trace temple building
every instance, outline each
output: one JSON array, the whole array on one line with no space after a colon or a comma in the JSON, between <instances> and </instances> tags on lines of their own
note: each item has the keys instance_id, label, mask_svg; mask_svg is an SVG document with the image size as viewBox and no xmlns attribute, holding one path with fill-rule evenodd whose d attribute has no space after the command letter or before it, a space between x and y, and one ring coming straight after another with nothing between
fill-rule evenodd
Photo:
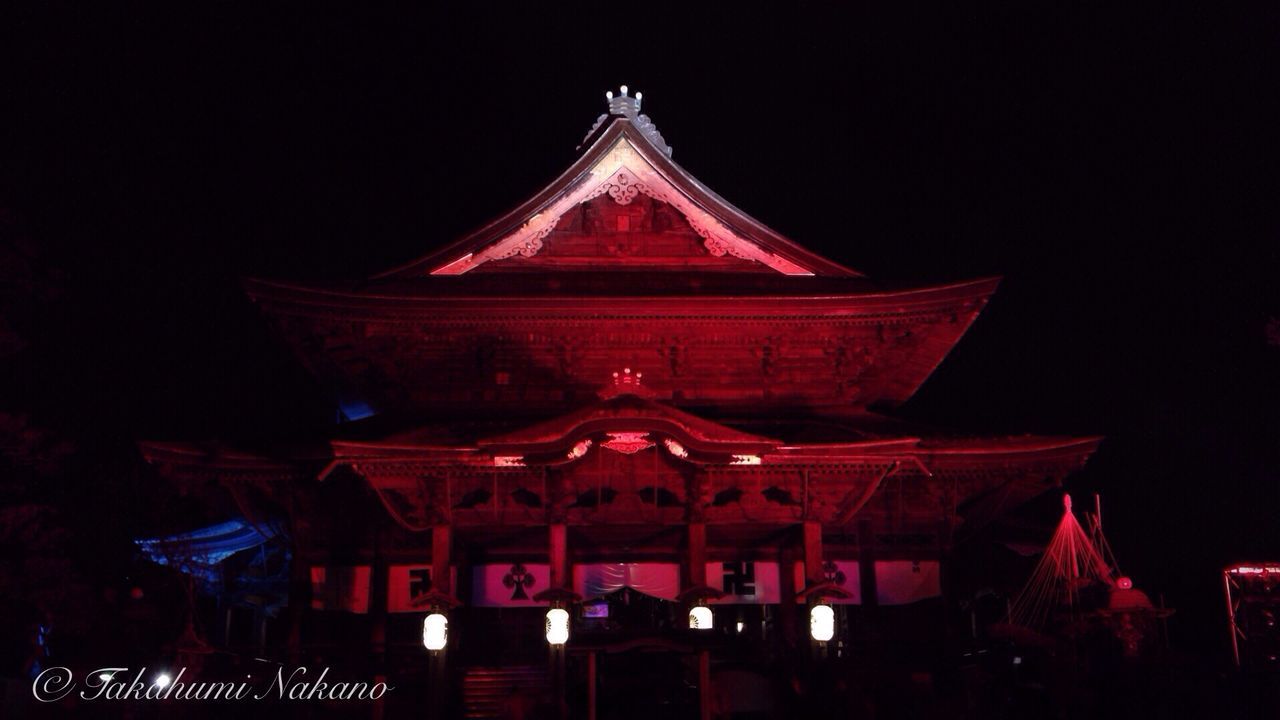
<instances>
[{"instance_id":1,"label":"temple building","mask_svg":"<svg viewBox=\"0 0 1280 720\"><path fill-rule=\"evenodd\" d=\"M1001 514L1057 486L1095 452L1099 437L971 437L917 427L895 416L962 337L998 286L997 277L912 288L886 285L806 249L735 208L673 161L671 148L624 86L584 139L578 161L524 203L456 242L371 278L332 287L249 279L246 291L305 366L332 394L339 420L324 443L270 450L171 442L142 442L143 457L170 481L228 494L241 512L234 536L287 544L288 577L277 597L250 593L262 606L254 633L264 652L338 664L357 647L366 666L421 702L473 717L497 716L516 693L544 694L560 713L593 718L636 677L635 667L670 675L670 684L626 696L684 718L751 709L749 677L885 651L886 637L907 644L944 634L953 549ZM423 648L424 618L443 616L439 651ZM567 628L546 614L552 607L568 612Z\"/></svg>"}]
</instances>

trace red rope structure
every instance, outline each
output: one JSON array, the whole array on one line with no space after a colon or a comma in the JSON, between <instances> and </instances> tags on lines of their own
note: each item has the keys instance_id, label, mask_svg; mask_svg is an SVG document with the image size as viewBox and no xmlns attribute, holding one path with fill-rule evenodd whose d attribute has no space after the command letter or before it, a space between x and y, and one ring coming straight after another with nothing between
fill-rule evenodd
<instances>
[{"instance_id":1,"label":"red rope structure","mask_svg":"<svg viewBox=\"0 0 1280 720\"><path fill-rule=\"evenodd\" d=\"M1102 553L1073 515L1070 495L1064 495L1064 515L1030 579L1010 609L1010 623L1030 628L1044 627L1054 609L1065 608L1074 613L1079 607L1079 591L1094 581L1109 586L1113 585L1113 573Z\"/></svg>"}]
</instances>

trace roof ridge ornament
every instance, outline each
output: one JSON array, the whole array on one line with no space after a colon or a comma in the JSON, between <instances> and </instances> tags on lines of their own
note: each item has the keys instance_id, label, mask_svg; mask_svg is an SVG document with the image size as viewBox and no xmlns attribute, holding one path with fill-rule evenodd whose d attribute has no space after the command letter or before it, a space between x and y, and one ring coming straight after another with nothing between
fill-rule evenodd
<instances>
[{"instance_id":1,"label":"roof ridge ornament","mask_svg":"<svg viewBox=\"0 0 1280 720\"><path fill-rule=\"evenodd\" d=\"M656 393L642 384L643 373L639 372L633 373L631 367L625 367L621 374L616 371L612 373L612 384L601 388L597 394L602 399L609 399L621 395L628 394L651 399L656 397Z\"/></svg>"},{"instance_id":2,"label":"roof ridge ornament","mask_svg":"<svg viewBox=\"0 0 1280 720\"><path fill-rule=\"evenodd\" d=\"M628 119L646 139L669 157L672 155L672 149L665 141L650 118L641 113L643 94L637 91L632 96L627 85L621 85L617 95L612 91L605 92L608 112L599 116L577 149L581 150L596 133L612 117L620 117Z\"/></svg>"},{"instance_id":3,"label":"roof ridge ornament","mask_svg":"<svg viewBox=\"0 0 1280 720\"><path fill-rule=\"evenodd\" d=\"M628 86L621 84L619 93L616 97L612 91L606 91L606 97L610 115L623 116L630 118L637 117L640 113L643 95L639 91L633 97L628 94Z\"/></svg>"}]
</instances>

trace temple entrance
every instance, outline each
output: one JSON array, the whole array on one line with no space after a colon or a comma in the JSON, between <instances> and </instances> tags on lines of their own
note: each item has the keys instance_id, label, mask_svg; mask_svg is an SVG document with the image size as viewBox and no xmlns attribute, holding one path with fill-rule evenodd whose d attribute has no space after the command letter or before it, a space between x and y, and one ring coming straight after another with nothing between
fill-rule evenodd
<instances>
[{"instance_id":1,"label":"temple entrance","mask_svg":"<svg viewBox=\"0 0 1280 720\"><path fill-rule=\"evenodd\" d=\"M659 717L672 720L699 717L696 652L676 638L684 614L678 604L625 587L583 603L583 616L575 636L577 644L572 660L570 697L581 704L581 717L591 717L587 710L594 696L597 720Z\"/></svg>"},{"instance_id":2,"label":"temple entrance","mask_svg":"<svg viewBox=\"0 0 1280 720\"><path fill-rule=\"evenodd\" d=\"M662 718L666 720L696 720L699 716L699 691L697 685L697 657L695 653L683 652L659 645L640 645L620 652L598 651L596 657L596 719L601 720L621 720ZM584 692L577 695L587 701L588 693ZM580 717L588 717L584 711Z\"/></svg>"}]
</instances>

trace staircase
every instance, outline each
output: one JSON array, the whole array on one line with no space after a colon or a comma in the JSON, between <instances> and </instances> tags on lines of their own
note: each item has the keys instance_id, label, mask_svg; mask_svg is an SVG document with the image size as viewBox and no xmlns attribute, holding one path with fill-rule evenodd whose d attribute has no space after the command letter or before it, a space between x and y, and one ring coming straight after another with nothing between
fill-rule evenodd
<instances>
[{"instance_id":1,"label":"staircase","mask_svg":"<svg viewBox=\"0 0 1280 720\"><path fill-rule=\"evenodd\" d=\"M471 667L466 670L463 680L463 717L471 719L495 719L504 717L505 705L513 690L518 690L532 709L547 688L546 668L539 666L509 666L505 667Z\"/></svg>"}]
</instances>

